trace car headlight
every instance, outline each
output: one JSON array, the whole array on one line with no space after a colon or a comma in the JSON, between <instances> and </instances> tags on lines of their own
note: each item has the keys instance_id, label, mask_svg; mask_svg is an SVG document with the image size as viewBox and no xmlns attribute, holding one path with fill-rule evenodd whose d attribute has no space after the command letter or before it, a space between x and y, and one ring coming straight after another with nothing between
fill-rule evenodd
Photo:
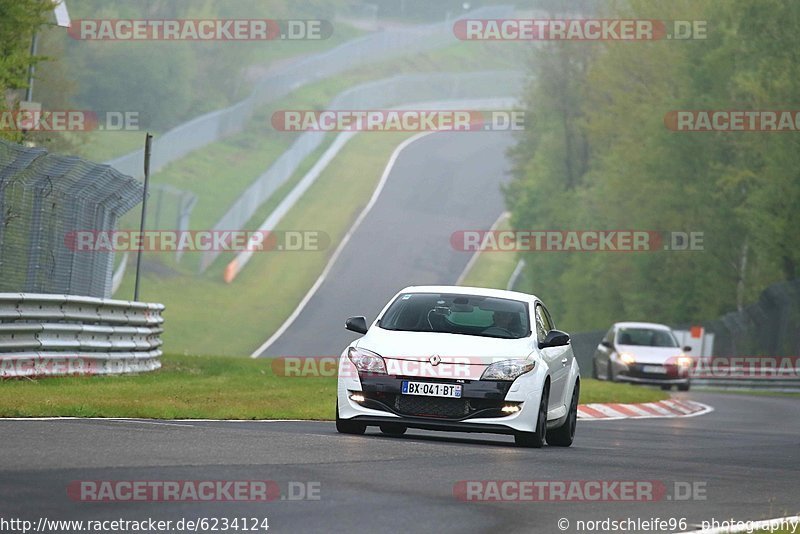
<instances>
[{"instance_id":1,"label":"car headlight","mask_svg":"<svg viewBox=\"0 0 800 534\"><path fill-rule=\"evenodd\" d=\"M488 366L484 371L480 380L497 380L512 381L521 375L527 373L535 367L535 362L526 360L503 360L505 361L496 362Z\"/></svg>"},{"instance_id":2,"label":"car headlight","mask_svg":"<svg viewBox=\"0 0 800 534\"><path fill-rule=\"evenodd\" d=\"M348 349L348 357L359 372L375 374L386 374L386 367L384 359L379 355L373 352L364 349L360 349L352 347Z\"/></svg>"},{"instance_id":3,"label":"car headlight","mask_svg":"<svg viewBox=\"0 0 800 534\"><path fill-rule=\"evenodd\" d=\"M691 366L693 361L691 357L684 355L679 355L677 358L676 362L679 367L689 367Z\"/></svg>"},{"instance_id":4,"label":"car headlight","mask_svg":"<svg viewBox=\"0 0 800 534\"><path fill-rule=\"evenodd\" d=\"M635 362L635 358L632 354L623 352L619 354L619 358L624 364L629 365L634 364Z\"/></svg>"}]
</instances>

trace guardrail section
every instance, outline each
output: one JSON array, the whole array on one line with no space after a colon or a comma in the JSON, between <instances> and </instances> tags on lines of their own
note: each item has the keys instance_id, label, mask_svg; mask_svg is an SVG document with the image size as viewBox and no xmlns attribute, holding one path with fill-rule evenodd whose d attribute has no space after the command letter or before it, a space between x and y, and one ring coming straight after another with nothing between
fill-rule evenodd
<instances>
[{"instance_id":1,"label":"guardrail section","mask_svg":"<svg viewBox=\"0 0 800 534\"><path fill-rule=\"evenodd\" d=\"M19 293L0 293L0 377L22 377L135 373L155 370L161 367L163 321L164 304L126 301L66 295Z\"/></svg>"}]
</instances>

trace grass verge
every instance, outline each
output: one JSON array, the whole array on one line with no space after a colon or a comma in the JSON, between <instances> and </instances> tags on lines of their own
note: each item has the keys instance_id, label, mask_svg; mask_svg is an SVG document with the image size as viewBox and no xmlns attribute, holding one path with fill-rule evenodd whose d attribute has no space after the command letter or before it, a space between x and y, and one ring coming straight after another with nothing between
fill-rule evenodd
<instances>
[{"instance_id":1,"label":"grass verge","mask_svg":"<svg viewBox=\"0 0 800 534\"><path fill-rule=\"evenodd\" d=\"M505 290L517 264L517 254L505 252L478 252L477 258L460 284L466 286L481 287ZM510 230L510 222L508 217L504 217L493 228L498 231Z\"/></svg>"},{"instance_id":2,"label":"grass verge","mask_svg":"<svg viewBox=\"0 0 800 534\"><path fill-rule=\"evenodd\" d=\"M214 356L191 356L165 355L162 359L163 369L139 375L45 378L34 380L13 379L4 381L0 393L0 417L38 417L55 416L149 418L164 419L187 418L231 419L310 419L329 420L334 417L336 377L315 377L287 378L275 373L272 362L279 360L231 358ZM663 392L649 388L587 380L582 385L581 402L643 402L659 400L667 396Z\"/></svg>"}]
</instances>

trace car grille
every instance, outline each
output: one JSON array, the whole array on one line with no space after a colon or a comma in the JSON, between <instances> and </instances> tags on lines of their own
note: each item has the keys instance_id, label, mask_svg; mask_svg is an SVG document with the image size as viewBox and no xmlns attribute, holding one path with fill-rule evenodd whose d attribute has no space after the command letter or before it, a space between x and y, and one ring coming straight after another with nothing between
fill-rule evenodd
<instances>
[{"instance_id":1,"label":"car grille","mask_svg":"<svg viewBox=\"0 0 800 534\"><path fill-rule=\"evenodd\" d=\"M412 396L399 395L395 397L394 408L397 412L406 415L421 416L454 419L466 417L471 412L470 408L469 401L464 399L440 398L434 397Z\"/></svg>"}]
</instances>

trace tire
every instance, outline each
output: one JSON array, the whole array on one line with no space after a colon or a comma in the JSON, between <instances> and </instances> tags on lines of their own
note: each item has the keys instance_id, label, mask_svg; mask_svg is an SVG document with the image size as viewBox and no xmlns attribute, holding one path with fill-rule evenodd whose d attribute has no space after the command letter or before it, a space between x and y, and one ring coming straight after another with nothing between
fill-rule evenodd
<instances>
[{"instance_id":1,"label":"tire","mask_svg":"<svg viewBox=\"0 0 800 534\"><path fill-rule=\"evenodd\" d=\"M606 379L611 382L615 382L616 378L613 371L613 365L611 361L612 360L609 360L607 366Z\"/></svg>"},{"instance_id":2,"label":"tire","mask_svg":"<svg viewBox=\"0 0 800 534\"><path fill-rule=\"evenodd\" d=\"M660 386L662 390L666 391L670 391L672 386L668 384L665 384Z\"/></svg>"},{"instance_id":3,"label":"tire","mask_svg":"<svg viewBox=\"0 0 800 534\"><path fill-rule=\"evenodd\" d=\"M594 379L598 379L598 375L597 364L596 359L593 358L592 363L592 378Z\"/></svg>"},{"instance_id":4,"label":"tire","mask_svg":"<svg viewBox=\"0 0 800 534\"><path fill-rule=\"evenodd\" d=\"M345 434L360 435L365 433L366 429L366 424L360 422L341 419L339 417L338 402L337 400L336 411L336 428L337 432Z\"/></svg>"},{"instance_id":5,"label":"tire","mask_svg":"<svg viewBox=\"0 0 800 534\"><path fill-rule=\"evenodd\" d=\"M548 402L549 398L549 383L543 390L537 415L537 424L534 432L519 432L514 435L515 439L515 444L520 447L533 448L541 448L545 441Z\"/></svg>"},{"instance_id":6,"label":"tire","mask_svg":"<svg viewBox=\"0 0 800 534\"><path fill-rule=\"evenodd\" d=\"M684 384L679 384L677 388L679 391L683 391L684 392L689 391L691 386L690 382L688 382Z\"/></svg>"},{"instance_id":7,"label":"tire","mask_svg":"<svg viewBox=\"0 0 800 534\"><path fill-rule=\"evenodd\" d=\"M570 405L567 417L564 423L559 427L553 429L547 430L546 436L546 440L549 445L556 446L567 447L571 446L574 440L577 420L577 411L579 400L580 382L576 382L574 387Z\"/></svg>"},{"instance_id":8,"label":"tire","mask_svg":"<svg viewBox=\"0 0 800 534\"><path fill-rule=\"evenodd\" d=\"M387 435L392 436L402 436L407 431L407 427L403 425L389 423L391 424L381 424L379 427L381 432Z\"/></svg>"}]
</instances>

